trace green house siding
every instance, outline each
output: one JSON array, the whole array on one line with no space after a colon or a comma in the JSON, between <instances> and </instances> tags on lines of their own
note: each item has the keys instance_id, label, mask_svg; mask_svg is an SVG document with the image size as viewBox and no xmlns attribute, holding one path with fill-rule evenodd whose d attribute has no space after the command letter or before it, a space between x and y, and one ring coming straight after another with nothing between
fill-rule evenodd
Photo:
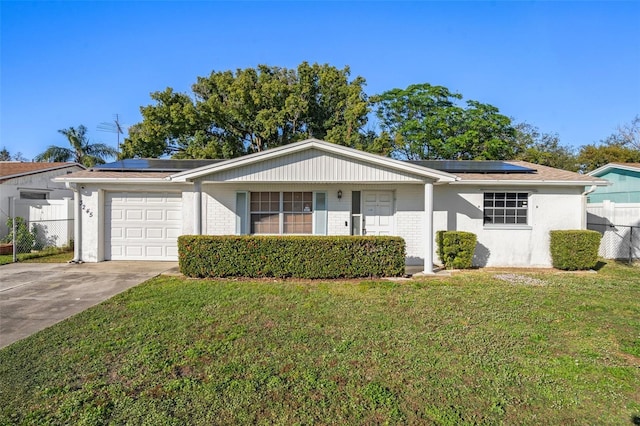
<instances>
[{"instance_id":1,"label":"green house siding","mask_svg":"<svg viewBox=\"0 0 640 426\"><path fill-rule=\"evenodd\" d=\"M606 200L612 201L618 203L640 203L640 172L620 169L616 169L608 171L597 176L611 182L611 186L602 187L598 187L596 191L590 194L588 197L588 203L600 203Z\"/></svg>"}]
</instances>

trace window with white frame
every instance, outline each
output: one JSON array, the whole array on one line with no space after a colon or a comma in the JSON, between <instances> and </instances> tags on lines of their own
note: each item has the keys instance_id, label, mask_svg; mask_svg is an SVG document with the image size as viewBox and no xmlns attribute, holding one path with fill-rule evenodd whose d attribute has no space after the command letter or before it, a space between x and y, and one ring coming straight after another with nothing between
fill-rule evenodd
<instances>
[{"instance_id":1,"label":"window with white frame","mask_svg":"<svg viewBox=\"0 0 640 426\"><path fill-rule=\"evenodd\" d=\"M484 195L484 224L489 225L493 224L500 225L528 225L528 193L516 192L486 192Z\"/></svg>"},{"instance_id":2,"label":"window with white frame","mask_svg":"<svg viewBox=\"0 0 640 426\"><path fill-rule=\"evenodd\" d=\"M313 234L313 192L250 192L250 233L255 234Z\"/></svg>"}]
</instances>

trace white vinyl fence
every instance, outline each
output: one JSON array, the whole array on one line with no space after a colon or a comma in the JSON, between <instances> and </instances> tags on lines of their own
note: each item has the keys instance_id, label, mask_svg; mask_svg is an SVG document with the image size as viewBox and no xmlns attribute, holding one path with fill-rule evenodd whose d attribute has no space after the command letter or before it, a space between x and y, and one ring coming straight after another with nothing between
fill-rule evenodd
<instances>
[{"instance_id":1,"label":"white vinyl fence","mask_svg":"<svg viewBox=\"0 0 640 426\"><path fill-rule=\"evenodd\" d=\"M603 203L591 204L587 204L587 228L599 232L603 235L599 251L599 255L605 258L612 259L626 259L631 261L640 259L640 203L616 203L609 201L604 201Z\"/></svg>"},{"instance_id":2,"label":"white vinyl fence","mask_svg":"<svg viewBox=\"0 0 640 426\"><path fill-rule=\"evenodd\" d=\"M73 222L73 200L69 198L59 200L39 200L21 199L15 200L15 210L11 216L16 218L16 253L22 253L52 247L58 247L71 246L73 238L74 227ZM7 239L11 239L13 232L13 227L7 229Z\"/></svg>"}]
</instances>

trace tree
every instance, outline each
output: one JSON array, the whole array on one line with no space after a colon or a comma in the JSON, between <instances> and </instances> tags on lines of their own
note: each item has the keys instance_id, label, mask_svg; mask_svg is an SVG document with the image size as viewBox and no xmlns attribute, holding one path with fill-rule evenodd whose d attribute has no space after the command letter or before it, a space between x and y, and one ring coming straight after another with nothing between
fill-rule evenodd
<instances>
[{"instance_id":1,"label":"tree","mask_svg":"<svg viewBox=\"0 0 640 426\"><path fill-rule=\"evenodd\" d=\"M5 148L7 147L3 147L0 151L0 161L15 161L24 162L28 161L23 155L21 152L17 152L15 155L11 155L11 153Z\"/></svg>"},{"instance_id":2,"label":"tree","mask_svg":"<svg viewBox=\"0 0 640 426\"><path fill-rule=\"evenodd\" d=\"M618 128L618 133L620 141L626 146L633 149L640 150L640 115L636 115L634 119L628 124L623 125Z\"/></svg>"},{"instance_id":3,"label":"tree","mask_svg":"<svg viewBox=\"0 0 640 426\"><path fill-rule=\"evenodd\" d=\"M579 170L583 172L588 172L596 169L610 163L615 163L640 162L640 150L637 150L629 148L614 139L608 139L598 145L591 144L581 147L577 159L579 166Z\"/></svg>"},{"instance_id":4,"label":"tree","mask_svg":"<svg viewBox=\"0 0 640 426\"><path fill-rule=\"evenodd\" d=\"M10 152L5 148L7 147L3 147L1 151L0 149L0 161L11 161L12 158Z\"/></svg>"},{"instance_id":5,"label":"tree","mask_svg":"<svg viewBox=\"0 0 640 426\"><path fill-rule=\"evenodd\" d=\"M170 88L150 94L155 103L141 108L143 121L131 127L123 148L122 157L153 157L168 155L179 158L230 158L279 146L311 137L349 146L368 146L369 139L362 130L367 121L369 106L367 98L363 91L364 79L360 77L351 80L348 66L341 70L331 66L303 63L295 69L291 69L261 65L256 68L239 69L235 71L212 72L208 77L198 77L192 88L192 95L176 93Z\"/></svg>"},{"instance_id":6,"label":"tree","mask_svg":"<svg viewBox=\"0 0 640 426\"><path fill-rule=\"evenodd\" d=\"M578 157L580 171L585 172L591 171L612 162L622 163L633 162L640 162L640 116L636 116L629 125L620 126L617 132L612 134L597 144L591 144L581 147Z\"/></svg>"},{"instance_id":7,"label":"tree","mask_svg":"<svg viewBox=\"0 0 640 426\"><path fill-rule=\"evenodd\" d=\"M573 149L569 147L561 146L558 134L541 133L539 129L527 123L520 123L515 126L517 133L518 144L520 145L519 153L516 159L551 167L572 171L577 171L579 167L577 159Z\"/></svg>"},{"instance_id":8,"label":"tree","mask_svg":"<svg viewBox=\"0 0 640 426\"><path fill-rule=\"evenodd\" d=\"M118 154L116 150L102 143L91 144L86 134L87 130L84 125L80 125L77 129L73 127L66 128L57 131L64 135L71 146L70 148L55 146L49 146L45 151L34 158L35 161L46 162L63 162L72 161L82 164L87 167L91 167L97 164L101 164L105 163L105 158L114 157Z\"/></svg>"},{"instance_id":9,"label":"tree","mask_svg":"<svg viewBox=\"0 0 640 426\"><path fill-rule=\"evenodd\" d=\"M517 148L514 129L509 118L499 113L498 108L472 100L466 101L466 108L459 105L463 95L451 92L447 87L425 84L410 85L407 89L393 89L373 97L372 100L383 134L387 134L393 145L393 155L400 158L413 159L497 159L512 158Z\"/></svg>"}]
</instances>

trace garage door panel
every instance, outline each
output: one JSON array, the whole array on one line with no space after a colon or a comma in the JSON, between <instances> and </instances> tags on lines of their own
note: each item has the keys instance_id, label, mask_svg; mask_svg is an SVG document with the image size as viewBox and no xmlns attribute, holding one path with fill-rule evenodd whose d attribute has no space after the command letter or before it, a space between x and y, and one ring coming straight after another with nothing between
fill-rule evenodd
<instances>
[{"instance_id":1,"label":"garage door panel","mask_svg":"<svg viewBox=\"0 0 640 426\"><path fill-rule=\"evenodd\" d=\"M122 239L123 233L123 228L119 227L112 227L111 230L111 238L114 239Z\"/></svg>"},{"instance_id":2,"label":"garage door panel","mask_svg":"<svg viewBox=\"0 0 640 426\"><path fill-rule=\"evenodd\" d=\"M118 208L114 208L111 213L111 218L114 220L122 220L124 216L124 213L122 209Z\"/></svg>"},{"instance_id":3,"label":"garage door panel","mask_svg":"<svg viewBox=\"0 0 640 426\"><path fill-rule=\"evenodd\" d=\"M160 221L164 220L164 213L166 213L162 210L155 209L151 210L147 210L146 213L146 220L156 221Z\"/></svg>"},{"instance_id":4,"label":"garage door panel","mask_svg":"<svg viewBox=\"0 0 640 426\"><path fill-rule=\"evenodd\" d=\"M164 239L165 237L165 233L164 233L162 228L146 228L146 238L151 239Z\"/></svg>"},{"instance_id":5,"label":"garage door panel","mask_svg":"<svg viewBox=\"0 0 640 426\"><path fill-rule=\"evenodd\" d=\"M143 219L143 212L141 209L135 208L137 209L126 209L125 212L125 216L127 221L139 221Z\"/></svg>"},{"instance_id":6,"label":"garage door panel","mask_svg":"<svg viewBox=\"0 0 640 426\"><path fill-rule=\"evenodd\" d=\"M159 258L163 256L164 252L163 247L159 246L147 246L145 255L148 257L152 257Z\"/></svg>"},{"instance_id":7,"label":"garage door panel","mask_svg":"<svg viewBox=\"0 0 640 426\"><path fill-rule=\"evenodd\" d=\"M167 228L166 231L166 236L167 238L176 239L182 234L181 229L173 228Z\"/></svg>"},{"instance_id":8,"label":"garage door panel","mask_svg":"<svg viewBox=\"0 0 640 426\"><path fill-rule=\"evenodd\" d=\"M125 233L126 237L126 239L141 239L143 236L143 229L141 228L127 228Z\"/></svg>"},{"instance_id":9,"label":"garage door panel","mask_svg":"<svg viewBox=\"0 0 640 426\"><path fill-rule=\"evenodd\" d=\"M182 203L181 194L165 193L107 193L105 205L106 218L105 225L105 258L115 260L177 260L178 255L177 244L177 237L182 234Z\"/></svg>"},{"instance_id":10,"label":"garage door panel","mask_svg":"<svg viewBox=\"0 0 640 426\"><path fill-rule=\"evenodd\" d=\"M124 247L125 251L124 249L125 256L130 257L142 257L143 250L142 246L138 245L128 245Z\"/></svg>"},{"instance_id":11,"label":"garage door panel","mask_svg":"<svg viewBox=\"0 0 640 426\"><path fill-rule=\"evenodd\" d=\"M168 221L181 221L182 219L182 211L180 210L167 210L166 213L166 217Z\"/></svg>"}]
</instances>

